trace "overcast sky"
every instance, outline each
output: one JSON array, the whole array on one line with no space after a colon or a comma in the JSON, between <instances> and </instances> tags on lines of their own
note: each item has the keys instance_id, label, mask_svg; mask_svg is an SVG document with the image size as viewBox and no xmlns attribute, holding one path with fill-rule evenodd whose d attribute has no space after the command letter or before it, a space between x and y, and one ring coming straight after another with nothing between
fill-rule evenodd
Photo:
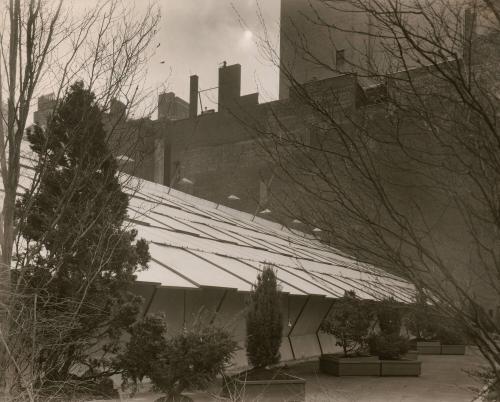
<instances>
[{"instance_id":1,"label":"overcast sky","mask_svg":"<svg viewBox=\"0 0 500 402\"><path fill-rule=\"evenodd\" d=\"M278 99L278 69L259 52L256 39L263 31L262 23L259 18L259 8L269 37L278 48L279 44L279 26L280 0L151 0L152 4L159 6L161 15L157 36L151 46L154 53L147 67L144 93L151 93L146 102L149 105L156 103L156 93L172 91L185 100L189 101L189 77L193 74L199 75L199 90L218 86L218 69L225 60L229 64L239 63L242 67L242 95L259 91L260 103ZM101 0L64 0L67 12L77 18L85 12L99 4ZM45 77L40 84L33 102L29 122L36 108L36 97L56 91L57 85ZM119 0L126 6L135 9L139 14L148 7L149 0ZM202 93L203 107L216 108L217 90ZM58 0L47 0L55 5ZM0 0L1 5L6 0Z\"/></svg>"},{"instance_id":2,"label":"overcast sky","mask_svg":"<svg viewBox=\"0 0 500 402\"><path fill-rule=\"evenodd\" d=\"M167 90L172 91L185 100L189 99L189 75L198 74L200 90L217 86L218 68L224 60L229 64L238 63L242 65L242 94L260 91L260 102L278 98L278 70L260 55L255 42L255 34L263 30L257 16L258 10L256 0L158 0L161 10L161 21L158 36L159 46L151 61L147 85L153 88L160 86L166 80ZM268 30L276 41L278 37L278 31L280 0L260 0L259 5ZM247 26L243 26L238 18L238 13ZM212 99L216 99L216 90L211 95Z\"/></svg>"}]
</instances>

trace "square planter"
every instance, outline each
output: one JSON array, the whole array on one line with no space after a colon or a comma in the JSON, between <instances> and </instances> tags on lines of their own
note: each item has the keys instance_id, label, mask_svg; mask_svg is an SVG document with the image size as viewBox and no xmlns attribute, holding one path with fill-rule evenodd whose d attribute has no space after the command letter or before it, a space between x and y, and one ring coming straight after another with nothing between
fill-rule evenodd
<instances>
[{"instance_id":1,"label":"square planter","mask_svg":"<svg viewBox=\"0 0 500 402\"><path fill-rule=\"evenodd\" d=\"M466 346L464 345L441 345L441 354L446 355L464 355L466 350Z\"/></svg>"},{"instance_id":2,"label":"square planter","mask_svg":"<svg viewBox=\"0 0 500 402\"><path fill-rule=\"evenodd\" d=\"M421 372L421 361L415 360L402 359L398 360L380 360L380 376L420 376Z\"/></svg>"},{"instance_id":3,"label":"square planter","mask_svg":"<svg viewBox=\"0 0 500 402\"><path fill-rule=\"evenodd\" d=\"M416 350L410 350L402 357L406 360L417 360L418 358L418 351Z\"/></svg>"},{"instance_id":4,"label":"square planter","mask_svg":"<svg viewBox=\"0 0 500 402\"><path fill-rule=\"evenodd\" d=\"M223 379L223 395L230 398L233 401L246 401L295 402L300 402L305 401L305 380L282 372L270 370L268 375L263 374L260 379L258 374L251 371L242 373L236 376Z\"/></svg>"},{"instance_id":5,"label":"square planter","mask_svg":"<svg viewBox=\"0 0 500 402\"><path fill-rule=\"evenodd\" d=\"M380 362L377 356L361 357L342 357L334 355L322 355L320 358L320 371L324 373L339 376L380 376Z\"/></svg>"},{"instance_id":6,"label":"square planter","mask_svg":"<svg viewBox=\"0 0 500 402\"><path fill-rule=\"evenodd\" d=\"M417 344L417 350L419 354L441 354L441 345L440 341L418 341Z\"/></svg>"}]
</instances>

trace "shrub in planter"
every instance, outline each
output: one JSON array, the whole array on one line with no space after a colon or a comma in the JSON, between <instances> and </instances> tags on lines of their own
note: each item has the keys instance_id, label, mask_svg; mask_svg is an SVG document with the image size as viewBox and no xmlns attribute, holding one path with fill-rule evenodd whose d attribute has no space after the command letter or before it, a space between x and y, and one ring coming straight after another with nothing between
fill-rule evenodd
<instances>
[{"instance_id":1,"label":"shrub in planter","mask_svg":"<svg viewBox=\"0 0 500 402\"><path fill-rule=\"evenodd\" d=\"M419 376L421 372L421 362L404 358L409 349L409 343L407 338L401 335L402 316L401 305L392 299L382 301L378 306L377 311L377 317L380 330L380 333L370 337L369 342L370 353L379 357L380 361L380 376Z\"/></svg>"},{"instance_id":2,"label":"shrub in planter","mask_svg":"<svg viewBox=\"0 0 500 402\"><path fill-rule=\"evenodd\" d=\"M167 394L167 400L175 401L182 400L181 393L188 389L204 389L215 380L217 375L223 371L225 365L229 363L232 354L236 349L236 344L229 333L223 329L211 326L197 326L167 340L166 347L154 365L150 377L155 388Z\"/></svg>"},{"instance_id":3,"label":"shrub in planter","mask_svg":"<svg viewBox=\"0 0 500 402\"><path fill-rule=\"evenodd\" d=\"M409 307L409 311L406 317L405 324L408 330L416 339L416 341L429 341L437 339L437 334L438 324L440 320L439 314L435 310L435 308L428 303L425 295L421 293L417 296L416 302L413 305Z\"/></svg>"},{"instance_id":4,"label":"shrub in planter","mask_svg":"<svg viewBox=\"0 0 500 402\"><path fill-rule=\"evenodd\" d=\"M465 333L461 327L456 323L449 319L443 319L442 323L437 329L437 337L441 342L442 344L451 345L461 345L466 343L466 337Z\"/></svg>"},{"instance_id":5,"label":"shrub in planter","mask_svg":"<svg viewBox=\"0 0 500 402\"><path fill-rule=\"evenodd\" d=\"M455 321L448 318L443 318L442 323L438 328L437 332L437 336L441 343L441 354L450 355L448 354L459 355L465 354L466 350L465 346L467 339L465 331L461 327L458 322Z\"/></svg>"},{"instance_id":6,"label":"shrub in planter","mask_svg":"<svg viewBox=\"0 0 500 402\"><path fill-rule=\"evenodd\" d=\"M143 378L150 376L158 359L166 349L167 341L165 336L166 332L164 317L160 315L155 316L147 316L140 321L133 325L130 331L130 338L123 351L116 360L115 365L122 373L123 387L130 387L134 394L137 390L138 382L142 382Z\"/></svg>"},{"instance_id":7,"label":"shrub in planter","mask_svg":"<svg viewBox=\"0 0 500 402\"><path fill-rule=\"evenodd\" d=\"M233 399L278 401L287 400L301 401L305 399L305 384L304 380L288 374L278 367L269 367L277 364L280 360L280 355L279 351L281 343L283 326L281 308L281 295L278 287L276 273L270 265L266 265L258 276L257 281L252 290L246 316L247 332L246 344L248 360L253 369L225 379L223 386L225 395Z\"/></svg>"},{"instance_id":8,"label":"shrub in planter","mask_svg":"<svg viewBox=\"0 0 500 402\"><path fill-rule=\"evenodd\" d=\"M370 354L377 356L383 360L397 360L407 353L409 349L408 339L396 333L388 334L383 333L371 336L368 341Z\"/></svg>"},{"instance_id":9,"label":"shrub in planter","mask_svg":"<svg viewBox=\"0 0 500 402\"><path fill-rule=\"evenodd\" d=\"M379 302L376 308L376 314L379 327L381 333L387 334L400 333L402 325L402 309L403 307L392 298L388 298Z\"/></svg>"},{"instance_id":10,"label":"shrub in planter","mask_svg":"<svg viewBox=\"0 0 500 402\"><path fill-rule=\"evenodd\" d=\"M246 347L248 360L251 366L255 368L264 368L276 364L280 361L280 355L279 350L281 345L283 325L282 320L282 314L280 309L281 301L280 291L278 288L276 275L271 266L267 265L257 277L257 282L254 286L251 293L251 298L246 317L246 329L247 333L246 342Z\"/></svg>"},{"instance_id":11,"label":"shrub in planter","mask_svg":"<svg viewBox=\"0 0 500 402\"><path fill-rule=\"evenodd\" d=\"M323 331L336 337L337 341L337 346L341 346L345 357L351 354L358 354L364 350L373 318L373 314L368 305L361 300L357 298L353 292L349 292L335 302L327 317L323 321L320 328Z\"/></svg>"},{"instance_id":12,"label":"shrub in planter","mask_svg":"<svg viewBox=\"0 0 500 402\"><path fill-rule=\"evenodd\" d=\"M368 341L370 354L376 355L383 360L398 360L409 351L409 344L408 339L400 335L402 323L402 307L393 298L381 301L378 305L376 310L377 320L381 333L372 335Z\"/></svg>"},{"instance_id":13,"label":"shrub in planter","mask_svg":"<svg viewBox=\"0 0 500 402\"><path fill-rule=\"evenodd\" d=\"M221 373L237 347L229 332L216 326L204 324L202 319L198 318L190 328L186 328L182 333L171 337L166 336L164 327L157 318L147 318L142 322L137 324L124 353L120 356L119 361L122 366L125 381L131 381L136 384L138 380L145 376L149 377L155 389L167 394L165 401L182 401L187 399L181 393L188 389L204 389L216 379L217 374Z\"/></svg>"},{"instance_id":14,"label":"shrub in planter","mask_svg":"<svg viewBox=\"0 0 500 402\"><path fill-rule=\"evenodd\" d=\"M417 303L411 308L410 313L407 318L407 326L416 339L415 340L416 345L420 353L425 354L465 354L466 333L459 322L441 312L435 307L427 303L424 296L420 296L417 300ZM455 347L446 346L451 345Z\"/></svg>"}]
</instances>

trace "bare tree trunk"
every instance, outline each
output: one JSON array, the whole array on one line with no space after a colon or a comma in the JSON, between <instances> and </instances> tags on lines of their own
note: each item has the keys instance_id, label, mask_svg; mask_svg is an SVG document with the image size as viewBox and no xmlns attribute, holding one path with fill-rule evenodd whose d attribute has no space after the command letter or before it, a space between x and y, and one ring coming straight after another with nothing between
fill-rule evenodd
<instances>
[{"instance_id":1,"label":"bare tree trunk","mask_svg":"<svg viewBox=\"0 0 500 402\"><path fill-rule=\"evenodd\" d=\"M55 102L61 97L77 77L85 82L96 95L96 102L107 111L112 100L119 96L128 100L123 110L128 112L139 100L138 85L149 50L149 45L155 34L159 16L154 6L148 7L140 16L117 0L104 0L82 16L72 17L70 12L60 19L63 0L48 2L41 0L9 0L5 29L0 38L0 108L7 97L7 112L1 111L2 120L0 130L0 171L3 184L2 211L0 218L0 389L4 382L8 394L12 385L19 386L27 399L34 399L33 382L43 374L36 372L37 347L40 341L36 336L44 337L43 329L36 330L38 316L31 316L30 298L20 299L19 277L23 275L24 263L22 252L17 256L17 247L21 241L15 219L16 203L21 167L21 148L30 106L33 102L37 85L45 73L57 84ZM135 133L137 137L132 145L127 139L129 134L120 124L127 116L126 112L116 121L105 123L111 137L123 149L132 152L142 138L140 133ZM73 323L78 317L80 306L71 306L73 316L64 317L65 323ZM30 340L29 347L21 342L16 344L20 335L29 334ZM35 180L30 191L35 194L38 185ZM134 131L142 131L141 125L137 124ZM85 290L80 304L85 304ZM13 256L15 261L15 275L12 267ZM85 236L87 228L83 228L81 236ZM90 340L89 348L95 347ZM106 245L104 232L102 242ZM60 208L64 209L64 199ZM61 328L62 333L69 328Z\"/></svg>"},{"instance_id":2,"label":"bare tree trunk","mask_svg":"<svg viewBox=\"0 0 500 402\"><path fill-rule=\"evenodd\" d=\"M4 186L4 195L2 212L3 218L2 238L0 239L1 247L1 255L0 264L2 284L1 295L1 303L3 310L0 323L2 331L2 336L8 340L9 336L9 311L11 292L11 277L10 272L11 266L13 239L14 210L17 185L17 178L15 173L17 169L12 169L13 162L15 161L15 146L13 137L15 130L15 120L17 72L17 61L19 41L20 7L20 0L10 0L9 7L10 33L9 60L8 67L9 77L8 89L9 95L8 99L7 124L7 137L8 163L7 172L3 172ZM9 361L9 353L5 348L0 365L0 367L5 367L4 377L7 391L11 387L12 379ZM5 149L1 152L5 154Z\"/></svg>"}]
</instances>

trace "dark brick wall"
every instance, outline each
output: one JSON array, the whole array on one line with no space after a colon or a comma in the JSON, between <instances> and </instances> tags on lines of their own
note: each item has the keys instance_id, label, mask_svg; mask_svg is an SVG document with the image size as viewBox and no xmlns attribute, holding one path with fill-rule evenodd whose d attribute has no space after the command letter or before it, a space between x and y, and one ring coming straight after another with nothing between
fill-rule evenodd
<instances>
[{"instance_id":1,"label":"dark brick wall","mask_svg":"<svg viewBox=\"0 0 500 402\"><path fill-rule=\"evenodd\" d=\"M200 115L195 118L172 121L158 121L155 127L157 139L163 137L165 153L161 162L156 158L156 169L165 172L162 182L192 193L197 196L219 203L228 204L227 197L232 194L242 198L234 207L253 212L264 205L261 199L261 188L275 177L272 158L264 151L263 144L270 133L275 133L281 130L292 132L308 141L317 118L309 106L304 105L301 100L305 93L295 93L290 99L257 105L257 94L245 95L234 103L230 110ZM322 104L334 110L351 110L359 103L360 89L355 76L345 75L311 83L303 87L307 96L314 96ZM179 185L183 178L193 181L193 185L188 187Z\"/></svg>"},{"instance_id":2,"label":"dark brick wall","mask_svg":"<svg viewBox=\"0 0 500 402\"><path fill-rule=\"evenodd\" d=\"M279 136L281 131L293 136L306 147L318 147L323 136L329 136L326 144L330 150L340 155L347 150L337 131L331 129L333 123L302 102L303 93L296 93L286 100L257 105L253 102L240 104L229 112L205 114L195 118L154 123L152 137L163 142L165 151L161 170L165 173L163 182L202 198L253 213L266 206L273 211L267 218L289 223L293 217L284 210L295 208L294 200L303 195L291 180L282 180L281 171L261 148L261 143L269 132ZM422 235L427 229L424 224L431 228L429 239L437 245L439 257L449 266L455 266L457 277L465 278L474 273L475 258L471 240L459 211L451 205L449 197L440 188L430 192L424 175L402 155L398 155L391 147L363 138L364 142L385 178L393 183L390 193L401 214L406 215L413 225L421 225ZM381 135L389 128L391 108L382 102L388 88L364 90L355 76L345 75L325 80L309 82L304 88L305 94L316 98L317 105L333 116L342 130L354 130L357 124ZM417 118L404 121L404 134L407 141L415 141L415 145L423 145L432 150L436 145L422 135L424 128ZM336 161L342 185L354 194L362 196L364 191L349 166L341 157ZM270 184L271 195L282 197L279 203L262 203L263 183ZM324 211L334 224L350 225L343 216L335 215L335 211ZM492 305L491 293L474 291ZM476 277L470 284L476 289L481 289L481 282ZM431 86L424 73L420 79L423 87ZM241 199L232 202L226 198L233 193ZM179 182L184 177L194 183L186 186ZM155 158L150 158L146 165L150 169ZM401 169L393 169L390 164L398 164ZM363 227L357 227L358 233L363 234ZM366 205L376 211L377 205ZM308 205L314 211L316 205ZM346 252L356 252L345 248Z\"/></svg>"},{"instance_id":3,"label":"dark brick wall","mask_svg":"<svg viewBox=\"0 0 500 402\"><path fill-rule=\"evenodd\" d=\"M179 181L185 177L194 183L189 190L195 195L216 202L233 206L242 210L251 211L255 209L259 193L258 189L261 178L266 176L268 166L261 148L255 140L255 133L249 121L257 121L262 112L262 108L251 106L232 112L213 113L199 116L194 119L188 119L167 123L164 127L164 134L166 154L164 160L170 166L165 166L166 175L164 179L165 184L171 183L175 187L179 187ZM226 198L232 194L241 198L239 202L230 201Z\"/></svg>"},{"instance_id":4,"label":"dark brick wall","mask_svg":"<svg viewBox=\"0 0 500 402\"><path fill-rule=\"evenodd\" d=\"M124 120L124 116L112 115L108 115L105 122L105 126L109 134L109 144L115 157L125 156L120 164L121 170L133 175L143 178L150 181L154 181L154 175L155 163L154 156L156 131L154 127L154 122L148 119L128 120Z\"/></svg>"}]
</instances>

